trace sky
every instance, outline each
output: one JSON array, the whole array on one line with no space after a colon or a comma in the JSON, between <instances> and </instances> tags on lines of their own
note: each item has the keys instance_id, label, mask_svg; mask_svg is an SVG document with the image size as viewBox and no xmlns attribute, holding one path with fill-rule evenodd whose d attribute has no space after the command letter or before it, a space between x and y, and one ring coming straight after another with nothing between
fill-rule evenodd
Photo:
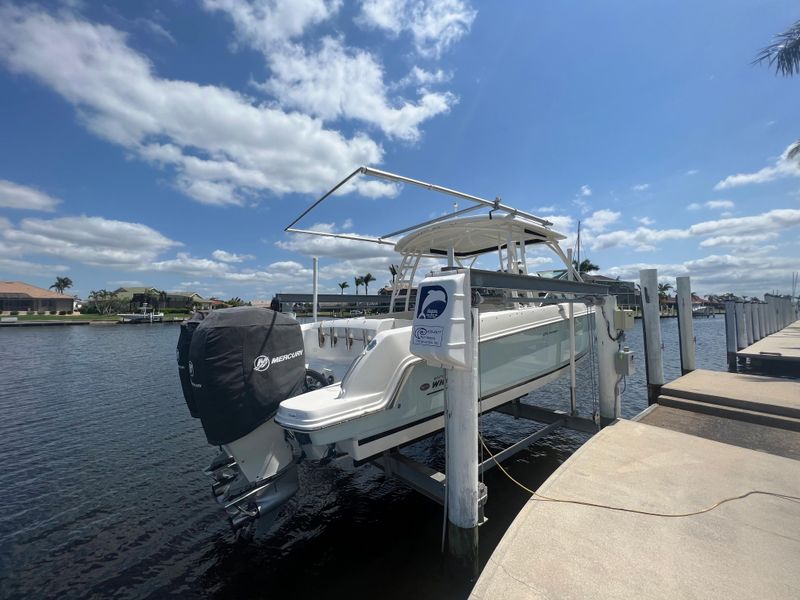
<instances>
[{"instance_id":1,"label":"sky","mask_svg":"<svg viewBox=\"0 0 800 600\"><path fill-rule=\"evenodd\" d=\"M310 291L312 256L319 256L321 290L339 293L338 283L372 272L371 293L390 280L388 265L399 262L391 248L350 241L284 233L284 228L319 196L358 167L368 165L503 202L549 219L572 246L580 222L583 253L607 275L636 281L640 268L656 267L663 282L689 274L695 292L758 295L771 291L790 292L792 271L800 270L800 166L786 158L786 150L800 135L797 105L800 78L780 78L769 66L751 64L758 51L800 17L796 3L785 1L629 2L475 2L468 0L144 0L140 2L0 2L0 278L49 287L58 275L72 278L71 292L84 298L93 290L139 285L225 298L270 299L275 292ZM452 211L452 200L421 190L360 178L299 223L298 227L376 236ZM527 257L533 271L558 267L556 256L531 251Z\"/></svg>"}]
</instances>

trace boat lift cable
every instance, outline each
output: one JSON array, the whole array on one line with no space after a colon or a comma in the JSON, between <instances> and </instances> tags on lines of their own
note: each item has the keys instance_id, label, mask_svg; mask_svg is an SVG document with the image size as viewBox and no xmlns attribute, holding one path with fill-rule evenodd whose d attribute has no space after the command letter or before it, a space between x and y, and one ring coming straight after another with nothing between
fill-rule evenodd
<instances>
[{"instance_id":1,"label":"boat lift cable","mask_svg":"<svg viewBox=\"0 0 800 600\"><path fill-rule=\"evenodd\" d=\"M741 500L754 495L765 495L793 502L800 503L800 496L765 490L751 490L738 495L726 497L706 507L692 511L680 513L665 513L604 504L580 500L550 497L532 490L517 480L500 464L486 445L482 436L479 437L481 444L501 471L514 483L522 489L532 495L531 500L542 502L551 502L577 505L642 515L667 518L681 518L709 513L724 504L734 501Z\"/></svg>"}]
</instances>

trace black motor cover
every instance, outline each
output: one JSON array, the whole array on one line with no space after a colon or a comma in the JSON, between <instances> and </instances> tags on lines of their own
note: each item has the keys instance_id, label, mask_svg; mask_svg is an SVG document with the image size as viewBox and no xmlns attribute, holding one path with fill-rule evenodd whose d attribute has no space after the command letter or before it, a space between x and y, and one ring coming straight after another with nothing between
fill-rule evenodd
<instances>
[{"instance_id":1,"label":"black motor cover","mask_svg":"<svg viewBox=\"0 0 800 600\"><path fill-rule=\"evenodd\" d=\"M261 308L239 307L212 311L196 328L191 338L188 367L193 399L209 443L216 445L226 444L244 436L275 415L281 401L302 392L305 382L305 359L301 327L295 320L281 313Z\"/></svg>"},{"instance_id":2,"label":"black motor cover","mask_svg":"<svg viewBox=\"0 0 800 600\"><path fill-rule=\"evenodd\" d=\"M194 332L204 318L204 313L196 312L189 320L182 323L180 327L180 333L176 349L176 355L178 366L180 381L185 401L192 417L198 418L199 416L192 393L192 387L190 381L188 368L190 343Z\"/></svg>"}]
</instances>

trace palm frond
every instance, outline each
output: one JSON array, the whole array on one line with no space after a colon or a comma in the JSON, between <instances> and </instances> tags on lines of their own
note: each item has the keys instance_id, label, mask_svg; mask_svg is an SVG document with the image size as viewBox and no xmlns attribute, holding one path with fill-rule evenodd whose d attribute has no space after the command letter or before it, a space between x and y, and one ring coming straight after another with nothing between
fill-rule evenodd
<instances>
[{"instance_id":1,"label":"palm frond","mask_svg":"<svg viewBox=\"0 0 800 600\"><path fill-rule=\"evenodd\" d=\"M800 72L800 21L796 21L788 30L776 35L772 44L762 49L753 61L753 64L766 62L771 66L775 67L776 73L788 77Z\"/></svg>"}]
</instances>

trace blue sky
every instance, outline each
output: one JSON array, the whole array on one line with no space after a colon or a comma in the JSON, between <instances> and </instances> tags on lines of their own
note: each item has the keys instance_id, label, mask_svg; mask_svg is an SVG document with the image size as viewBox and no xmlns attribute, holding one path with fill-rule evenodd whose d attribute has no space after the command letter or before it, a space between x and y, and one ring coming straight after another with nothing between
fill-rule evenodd
<instances>
[{"instance_id":1,"label":"blue sky","mask_svg":"<svg viewBox=\"0 0 800 600\"><path fill-rule=\"evenodd\" d=\"M758 294L775 289L789 291L792 271L800 269L800 168L782 157L800 132L796 114L799 80L777 77L769 67L750 65L757 51L800 16L791 2L489 2L409 0L177 0L142 2L0 3L0 279L19 279L46 287L59 275L72 278L76 294L128 284L263 300L280 291L310 291L311 255L320 256L322 286L329 290L369 271L384 285L393 253L355 242L283 234L283 228L321 193L362 163L448 186L548 216L571 241L580 219L584 252L609 275L635 279L640 268L656 266L665 280L691 274L695 291ZM302 222L306 226L375 236L452 209L449 201L422 192L361 181ZM549 255L528 255L532 268L555 267Z\"/></svg>"}]
</instances>

